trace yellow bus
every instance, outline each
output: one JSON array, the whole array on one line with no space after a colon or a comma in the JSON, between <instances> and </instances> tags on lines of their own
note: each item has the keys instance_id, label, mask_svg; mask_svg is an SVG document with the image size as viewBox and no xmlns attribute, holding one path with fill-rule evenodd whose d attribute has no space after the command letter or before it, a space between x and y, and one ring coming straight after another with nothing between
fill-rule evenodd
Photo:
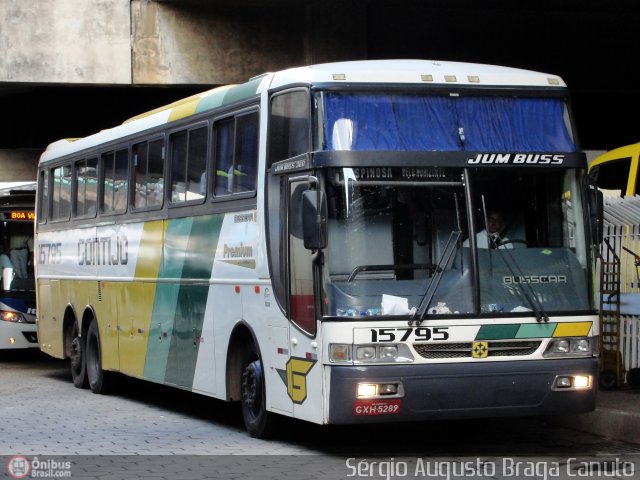
<instances>
[{"instance_id":1,"label":"yellow bus","mask_svg":"<svg viewBox=\"0 0 640 480\"><path fill-rule=\"evenodd\" d=\"M41 350L57 358L69 358L74 385L100 394L108 390L116 372L230 401L240 401L246 428L252 436L268 436L280 415L325 425L493 416L572 414L594 410L598 359L598 324L593 298L586 158L576 140L567 86L555 75L497 66L434 61L387 60L314 65L265 74L240 85L218 88L85 138L53 143L40 158L36 231L38 326ZM503 229L490 235L483 227L493 210L501 210Z\"/></svg>"},{"instance_id":2,"label":"yellow bus","mask_svg":"<svg viewBox=\"0 0 640 480\"><path fill-rule=\"evenodd\" d=\"M626 197L636 195L640 195L640 183L638 180L638 175L640 151L640 143L636 143L611 150L595 158L590 164L589 169L590 175L605 197Z\"/></svg>"}]
</instances>

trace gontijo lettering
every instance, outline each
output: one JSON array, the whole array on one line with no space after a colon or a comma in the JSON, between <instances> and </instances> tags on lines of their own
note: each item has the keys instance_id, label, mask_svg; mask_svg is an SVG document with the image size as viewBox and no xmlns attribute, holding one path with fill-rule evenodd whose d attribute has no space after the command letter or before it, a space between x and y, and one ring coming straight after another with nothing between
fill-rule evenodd
<instances>
[{"instance_id":1,"label":"gontijo lettering","mask_svg":"<svg viewBox=\"0 0 640 480\"><path fill-rule=\"evenodd\" d=\"M119 235L114 237L97 237L82 239L78 240L78 265L126 265L128 262L128 241L126 235Z\"/></svg>"}]
</instances>

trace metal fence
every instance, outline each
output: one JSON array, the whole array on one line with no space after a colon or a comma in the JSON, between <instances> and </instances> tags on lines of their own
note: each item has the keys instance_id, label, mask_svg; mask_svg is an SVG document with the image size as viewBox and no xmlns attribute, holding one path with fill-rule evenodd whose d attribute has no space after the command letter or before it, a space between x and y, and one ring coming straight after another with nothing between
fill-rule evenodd
<instances>
[{"instance_id":1,"label":"metal fence","mask_svg":"<svg viewBox=\"0 0 640 480\"><path fill-rule=\"evenodd\" d=\"M627 305L631 304L640 305L640 266L637 261L640 251L640 195L631 197L619 198L604 197L604 237L613 250L611 251L603 246L601 253L606 261L612 261L614 253L620 260L620 292ZM620 345L624 373L633 368L640 368L640 313L632 309L626 310L623 304L621 313L620 326Z\"/></svg>"}]
</instances>

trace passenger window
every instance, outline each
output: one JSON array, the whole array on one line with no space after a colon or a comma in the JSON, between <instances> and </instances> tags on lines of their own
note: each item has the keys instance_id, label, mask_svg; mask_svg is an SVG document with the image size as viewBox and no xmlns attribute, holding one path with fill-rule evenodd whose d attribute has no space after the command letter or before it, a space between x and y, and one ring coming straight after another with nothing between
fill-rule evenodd
<instances>
[{"instance_id":1,"label":"passenger window","mask_svg":"<svg viewBox=\"0 0 640 480\"><path fill-rule=\"evenodd\" d=\"M171 186L171 199L172 203L191 201L202 201L206 195L207 133L207 126L176 133L171 136L171 163L172 167Z\"/></svg>"},{"instance_id":2,"label":"passenger window","mask_svg":"<svg viewBox=\"0 0 640 480\"><path fill-rule=\"evenodd\" d=\"M98 175L97 174L97 168L98 162L97 158L91 158L76 162L75 167L75 198L75 217L93 217L96 215Z\"/></svg>"},{"instance_id":3,"label":"passenger window","mask_svg":"<svg viewBox=\"0 0 640 480\"><path fill-rule=\"evenodd\" d=\"M107 214L125 212L127 205L128 179L128 149L122 149L117 151L103 154L102 159L103 193L102 198L102 212Z\"/></svg>"},{"instance_id":4,"label":"passenger window","mask_svg":"<svg viewBox=\"0 0 640 480\"><path fill-rule=\"evenodd\" d=\"M42 224L46 222L48 216L49 198L49 170L43 170L40 172L39 185L39 190L41 193L39 197L37 213L38 219L38 223Z\"/></svg>"},{"instance_id":5,"label":"passenger window","mask_svg":"<svg viewBox=\"0 0 640 480\"><path fill-rule=\"evenodd\" d=\"M72 180L71 169L69 166L61 166L53 170L52 210L51 215L52 220L68 219L70 214L71 206L71 184Z\"/></svg>"},{"instance_id":6,"label":"passenger window","mask_svg":"<svg viewBox=\"0 0 640 480\"><path fill-rule=\"evenodd\" d=\"M132 153L134 165L135 179L134 207L139 208L161 207L163 202L164 190L163 162L164 156L164 142L161 138L150 142L143 142L133 145L132 149Z\"/></svg>"},{"instance_id":7,"label":"passenger window","mask_svg":"<svg viewBox=\"0 0 640 480\"><path fill-rule=\"evenodd\" d=\"M256 188L256 180L258 157L259 123L259 114L257 111L221 120L214 125L215 144L215 177L214 196L220 197L238 193L253 192Z\"/></svg>"},{"instance_id":8,"label":"passenger window","mask_svg":"<svg viewBox=\"0 0 640 480\"><path fill-rule=\"evenodd\" d=\"M298 90L277 95L272 100L271 104L269 130L269 166L275 162L289 158L308 152L310 132L309 126L310 108L309 96L307 91Z\"/></svg>"}]
</instances>

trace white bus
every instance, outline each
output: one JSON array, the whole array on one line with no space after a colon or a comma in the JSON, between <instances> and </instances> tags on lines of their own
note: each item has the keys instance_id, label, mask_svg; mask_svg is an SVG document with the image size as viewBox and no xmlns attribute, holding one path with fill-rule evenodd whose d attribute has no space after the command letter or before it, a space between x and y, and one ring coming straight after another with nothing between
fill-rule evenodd
<instances>
[{"instance_id":1,"label":"white bus","mask_svg":"<svg viewBox=\"0 0 640 480\"><path fill-rule=\"evenodd\" d=\"M35 183L0 190L0 350L38 348L36 317L36 300L33 258L34 228Z\"/></svg>"},{"instance_id":2,"label":"white bus","mask_svg":"<svg viewBox=\"0 0 640 480\"><path fill-rule=\"evenodd\" d=\"M598 367L598 326L594 308L585 156L579 151L565 84L558 76L493 66L445 62L388 60L323 64L265 74L240 85L218 88L156 110L86 138L53 143L40 158L37 212L37 285L40 349L56 358L69 358L74 384L100 394L110 389L116 372L241 404L246 427L251 436L269 436L280 414L324 425L475 417L578 413L594 409ZM502 216L502 244L477 239L486 218L497 209Z\"/></svg>"}]
</instances>

